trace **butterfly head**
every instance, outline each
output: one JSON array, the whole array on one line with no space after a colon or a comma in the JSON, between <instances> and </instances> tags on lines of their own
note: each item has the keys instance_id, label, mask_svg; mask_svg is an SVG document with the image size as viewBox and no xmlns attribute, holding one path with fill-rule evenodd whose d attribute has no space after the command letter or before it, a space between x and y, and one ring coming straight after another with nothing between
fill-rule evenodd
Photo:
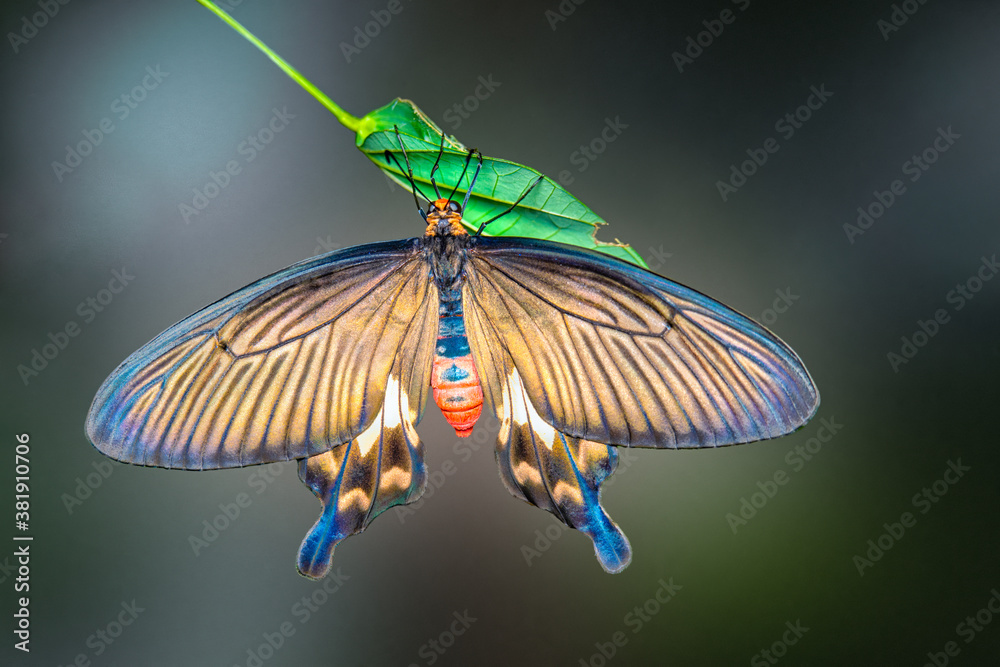
<instances>
[{"instance_id":1,"label":"butterfly head","mask_svg":"<svg viewBox=\"0 0 1000 667\"><path fill-rule=\"evenodd\" d=\"M426 215L427 228L424 236L463 236L468 234L462 224L462 207L457 201L441 198L428 203Z\"/></svg>"}]
</instances>

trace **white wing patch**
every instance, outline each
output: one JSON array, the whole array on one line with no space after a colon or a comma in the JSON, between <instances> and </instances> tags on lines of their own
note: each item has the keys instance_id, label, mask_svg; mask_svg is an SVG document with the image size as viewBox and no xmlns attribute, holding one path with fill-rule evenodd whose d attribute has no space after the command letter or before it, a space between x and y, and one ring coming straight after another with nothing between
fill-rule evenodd
<instances>
[{"instance_id":1,"label":"white wing patch","mask_svg":"<svg viewBox=\"0 0 1000 667\"><path fill-rule=\"evenodd\" d=\"M551 451L558 435L555 429L541 418L531 403L519 374L516 368L512 368L503 389L503 414L501 418L502 425L500 439L506 441L509 435L510 421L522 426L527 425L539 442Z\"/></svg>"},{"instance_id":2,"label":"white wing patch","mask_svg":"<svg viewBox=\"0 0 1000 667\"><path fill-rule=\"evenodd\" d=\"M542 419L530 401L521 378L516 369L512 368L505 376L497 368L502 405L490 404L501 423L496 450L496 456L503 482L512 495L552 513L565 524L586 534L592 539L599 564L608 572L619 572L627 566L631 558L631 548L626 537L599 503L600 485L617 467L617 454L612 446L566 435Z\"/></svg>"},{"instance_id":3,"label":"white wing patch","mask_svg":"<svg viewBox=\"0 0 1000 667\"><path fill-rule=\"evenodd\" d=\"M387 379L387 383L382 407L369 428L357 436L356 440L359 450L359 456L364 457L372 447L379 442L384 429L391 429L398 426L402 426L408 440L415 443L418 439L413 422L414 416L411 412L408 394L401 390L399 379L391 375Z\"/></svg>"},{"instance_id":4,"label":"white wing patch","mask_svg":"<svg viewBox=\"0 0 1000 667\"><path fill-rule=\"evenodd\" d=\"M327 572L335 545L347 537L362 532L377 515L390 507L415 501L422 494L426 478L421 446L414 425L419 416L411 407L411 400L403 389L398 377L390 375L387 380L383 403L370 426L349 442L300 461L299 478L317 495L325 509L303 542L297 563L301 574L313 578L321 577ZM419 399L414 399L413 404L419 405Z\"/></svg>"},{"instance_id":5,"label":"white wing patch","mask_svg":"<svg viewBox=\"0 0 1000 667\"><path fill-rule=\"evenodd\" d=\"M382 431L381 411L380 413L370 427L357 436L356 440L358 447L360 457L365 457L370 450L380 439Z\"/></svg>"}]
</instances>

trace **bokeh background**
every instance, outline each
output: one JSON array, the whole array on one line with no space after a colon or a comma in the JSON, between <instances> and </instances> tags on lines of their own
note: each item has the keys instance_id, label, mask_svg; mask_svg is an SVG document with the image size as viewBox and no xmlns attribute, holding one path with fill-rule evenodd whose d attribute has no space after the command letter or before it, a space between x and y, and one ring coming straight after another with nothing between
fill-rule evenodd
<instances>
[{"instance_id":1,"label":"bokeh background","mask_svg":"<svg viewBox=\"0 0 1000 667\"><path fill-rule=\"evenodd\" d=\"M4 3L0 284L3 325L0 334L0 496L7 541L16 534L12 517L15 434L31 437L31 654L13 650L13 540L0 550L4 664L79 665L696 665L991 664L1000 650L1000 621L986 605L1000 585L997 550L1000 279L968 284L1000 249L998 93L1000 6L991 2L761 2L613 3L600 0L482 3L401 0L388 15L386 1L230 0L224 7L357 116L400 96L410 98L463 143L554 175L569 171L569 189L611 223L601 236L630 242L656 270L765 321L802 356L822 392L817 420L785 439L714 451L630 453L604 495L605 506L630 538L636 556L624 574L608 576L597 565L588 539L508 495L496 475L489 419L463 448L432 405L420 426L434 483L415 512L391 510L336 551L341 580L325 589L295 574L295 550L320 509L290 465L199 474L107 464L82 434L86 411L99 384L128 354L180 318L263 275L327 249L420 234L410 194L392 185L353 147L354 136L256 50L193 0L51 3L58 13L27 28L43 2ZM243 170L188 223L178 210L233 159ZM724 201L717 185L772 136L780 148ZM242 493L251 503L197 555L190 541ZM897 178L907 189L859 236L844 231ZM52 167L104 119L114 128L69 173ZM888 359L941 308L948 317L906 363L893 368ZM78 332L36 376L17 370L71 323ZM813 86L833 94L790 136L775 124L807 102ZM788 479L744 526L729 519L781 470ZM293 117L249 163L240 144L267 126L276 110ZM950 130L954 139L914 182L903 166ZM843 426L808 459L796 464L794 448L816 447L822 418ZM592 161L583 154L611 119L623 129ZM392 18L348 58L344 50L374 17ZM148 76L158 71L133 109L120 100ZM906 511L916 519L897 540L883 535ZM947 296L959 284L978 289L961 307ZM857 562L880 539L890 548L868 566ZM702 51L679 67L677 58L701 32ZM132 276L120 293L105 292L116 271ZM480 77L496 82L493 91L473 101ZM969 469L948 484L949 461ZM914 500L927 487L936 502Z\"/></svg>"}]
</instances>

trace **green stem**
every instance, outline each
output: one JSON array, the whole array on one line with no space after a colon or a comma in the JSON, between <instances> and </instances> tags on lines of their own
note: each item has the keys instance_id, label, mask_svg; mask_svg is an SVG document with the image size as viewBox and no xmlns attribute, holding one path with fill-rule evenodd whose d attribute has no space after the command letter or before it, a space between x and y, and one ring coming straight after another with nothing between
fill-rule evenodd
<instances>
[{"instance_id":1,"label":"green stem","mask_svg":"<svg viewBox=\"0 0 1000 667\"><path fill-rule=\"evenodd\" d=\"M341 124L355 132L361 130L365 119L356 118L345 111L335 103L324 93L302 75L293 67L226 12L217 6L210 0L198 0L198 2L214 13L221 19L270 58L280 68L313 96L330 111L332 112Z\"/></svg>"}]
</instances>

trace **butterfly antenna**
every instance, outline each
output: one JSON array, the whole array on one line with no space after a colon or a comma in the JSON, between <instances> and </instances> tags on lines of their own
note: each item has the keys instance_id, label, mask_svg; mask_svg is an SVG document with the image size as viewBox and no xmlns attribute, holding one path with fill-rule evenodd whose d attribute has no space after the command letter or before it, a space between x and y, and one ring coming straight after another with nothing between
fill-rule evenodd
<instances>
[{"instance_id":1,"label":"butterfly antenna","mask_svg":"<svg viewBox=\"0 0 1000 667\"><path fill-rule=\"evenodd\" d=\"M464 211L473 191L475 183L482 167L483 161L483 156L477 149L473 149L478 156L478 163L469 187L466 192L462 205L462 210Z\"/></svg>"},{"instance_id":2,"label":"butterfly antenna","mask_svg":"<svg viewBox=\"0 0 1000 667\"><path fill-rule=\"evenodd\" d=\"M499 214L482 223L474 236L479 236L485 227L492 222L505 215L511 212L523 199L544 179L544 175L540 175L519 197L515 202L511 204L508 208Z\"/></svg>"},{"instance_id":3,"label":"butterfly antenna","mask_svg":"<svg viewBox=\"0 0 1000 667\"><path fill-rule=\"evenodd\" d=\"M441 137L441 142L437 156L430 173L430 179L437 198L440 199L441 195L435 180L434 176L438 168L443 152L445 137L443 131Z\"/></svg>"},{"instance_id":4,"label":"butterfly antenna","mask_svg":"<svg viewBox=\"0 0 1000 667\"><path fill-rule=\"evenodd\" d=\"M466 174L473 154L478 153L478 150L473 148L468 150L468 151L463 170L452 191L449 197L449 200L453 200L454 196L463 180ZM462 210L464 211L465 202L468 200L468 191L466 195L466 200L463 201ZM470 185L469 192L471 188L475 181L475 174L472 182ZM477 167L476 175L478 175L478 169ZM481 164L481 155L480 157L480 166Z\"/></svg>"},{"instance_id":5,"label":"butterfly antenna","mask_svg":"<svg viewBox=\"0 0 1000 667\"><path fill-rule=\"evenodd\" d=\"M419 204L417 197L418 192L426 201L431 201L416 185L410 163L398 129L398 126L394 125L398 143L403 154L406 165L406 173L411 186L411 191L413 195L415 204L422 219L426 220L426 213ZM395 156L390 150L386 149L385 154L387 163L391 159L402 172L403 168Z\"/></svg>"}]
</instances>

